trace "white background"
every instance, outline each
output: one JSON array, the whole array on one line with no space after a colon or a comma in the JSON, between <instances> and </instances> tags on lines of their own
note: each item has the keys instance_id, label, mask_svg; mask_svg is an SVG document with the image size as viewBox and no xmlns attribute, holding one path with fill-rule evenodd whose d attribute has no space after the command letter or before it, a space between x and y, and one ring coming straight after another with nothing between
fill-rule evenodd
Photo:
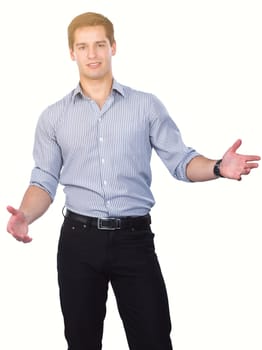
<instances>
[{"instance_id":1,"label":"white background","mask_svg":"<svg viewBox=\"0 0 262 350\"><path fill-rule=\"evenodd\" d=\"M6 225L9 215L5 209L8 203L17 207L27 186L33 164L32 148L35 125L39 115L44 108L67 94L78 82L77 68L69 58L66 33L68 24L74 16L87 11L101 12L114 22L118 51L113 62L115 77L121 83L156 94L164 103L181 130L185 142L208 157L219 159L238 137L244 140L239 152L261 155L262 71L262 52L261 48L262 18L260 0L179 0L146 1L136 0L55 1L12 0L0 3L0 41L1 45L0 68L1 123L0 136L1 169L0 190L0 350L37 349L66 350L56 279L56 250L62 216L63 194L61 187L49 212L31 226L32 243L27 245L19 243L6 233ZM154 155L152 164L153 172L153 190L157 204L152 211L156 247L168 290L173 327L172 338L176 350L262 350L262 304L261 171L260 167L240 182L222 179L206 183L190 184L179 182L172 178L159 160ZM113 296L110 289L102 350L127 350L128 348Z\"/></svg>"}]
</instances>

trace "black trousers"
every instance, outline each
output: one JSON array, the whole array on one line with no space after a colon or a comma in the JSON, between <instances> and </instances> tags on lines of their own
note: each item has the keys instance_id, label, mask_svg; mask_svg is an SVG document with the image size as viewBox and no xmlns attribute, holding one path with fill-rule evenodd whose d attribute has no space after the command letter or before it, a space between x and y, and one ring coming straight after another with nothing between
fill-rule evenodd
<instances>
[{"instance_id":1,"label":"black trousers","mask_svg":"<svg viewBox=\"0 0 262 350\"><path fill-rule=\"evenodd\" d=\"M64 319L65 335L68 345L68 350L102 350L103 324L106 312L106 305L108 286L110 282L117 302L118 308L125 330L130 350L172 350L170 337L171 327L167 294L164 282L154 247L154 235L151 231L150 226L140 229L131 228L123 230L101 230L75 221L69 218L65 218L61 231L58 247L57 261L58 265L58 277L61 306Z\"/></svg>"}]
</instances>

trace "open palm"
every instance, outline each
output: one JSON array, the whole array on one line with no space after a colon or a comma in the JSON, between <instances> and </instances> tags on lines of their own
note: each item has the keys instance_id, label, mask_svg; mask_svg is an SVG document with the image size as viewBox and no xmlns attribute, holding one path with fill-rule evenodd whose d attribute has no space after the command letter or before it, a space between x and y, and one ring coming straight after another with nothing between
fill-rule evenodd
<instances>
[{"instance_id":1,"label":"open palm","mask_svg":"<svg viewBox=\"0 0 262 350\"><path fill-rule=\"evenodd\" d=\"M24 215L22 211L16 209L11 206L7 206L7 209L11 216L8 222L7 226L7 230L10 234L14 236L14 238L25 243L31 242L32 238L28 236L28 224Z\"/></svg>"},{"instance_id":2,"label":"open palm","mask_svg":"<svg viewBox=\"0 0 262 350\"><path fill-rule=\"evenodd\" d=\"M258 167L257 161L260 161L260 156L252 155L245 155L237 153L238 148L240 147L242 142L239 138L227 151L223 156L223 160L221 166L222 176L232 179L241 180L241 175L248 175L251 170Z\"/></svg>"}]
</instances>

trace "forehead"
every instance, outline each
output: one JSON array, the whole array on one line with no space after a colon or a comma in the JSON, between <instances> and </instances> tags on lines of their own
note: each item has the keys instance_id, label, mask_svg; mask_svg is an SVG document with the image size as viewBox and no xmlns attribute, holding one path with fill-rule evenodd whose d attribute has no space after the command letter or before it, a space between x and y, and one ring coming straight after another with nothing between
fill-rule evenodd
<instances>
[{"instance_id":1,"label":"forehead","mask_svg":"<svg viewBox=\"0 0 262 350\"><path fill-rule=\"evenodd\" d=\"M74 44L76 44L80 42L84 42L86 43L90 42L102 41L101 40L110 42L106 36L105 28L104 27L99 25L100 26L91 26L81 27L76 29L74 35Z\"/></svg>"}]
</instances>

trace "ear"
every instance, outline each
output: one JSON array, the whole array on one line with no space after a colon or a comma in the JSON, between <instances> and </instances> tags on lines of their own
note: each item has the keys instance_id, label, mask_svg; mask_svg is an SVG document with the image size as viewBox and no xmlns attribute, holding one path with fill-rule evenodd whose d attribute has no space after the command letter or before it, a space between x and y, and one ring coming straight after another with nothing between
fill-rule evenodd
<instances>
[{"instance_id":1,"label":"ear","mask_svg":"<svg viewBox=\"0 0 262 350\"><path fill-rule=\"evenodd\" d=\"M75 55L74 51L71 49L70 50L70 56L73 61L75 61L76 58Z\"/></svg>"},{"instance_id":2,"label":"ear","mask_svg":"<svg viewBox=\"0 0 262 350\"><path fill-rule=\"evenodd\" d=\"M112 45L112 55L113 57L116 53L116 42L114 41Z\"/></svg>"}]
</instances>

